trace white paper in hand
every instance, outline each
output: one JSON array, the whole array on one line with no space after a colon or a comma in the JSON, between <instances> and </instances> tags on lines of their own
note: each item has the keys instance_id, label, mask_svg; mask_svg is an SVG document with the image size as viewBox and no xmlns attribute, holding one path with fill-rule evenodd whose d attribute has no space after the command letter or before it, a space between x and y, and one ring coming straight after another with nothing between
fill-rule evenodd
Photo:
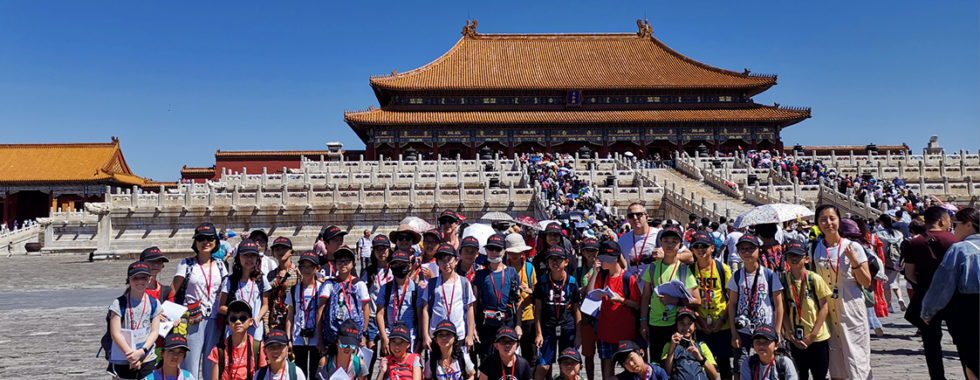
<instances>
[{"instance_id":1,"label":"white paper in hand","mask_svg":"<svg viewBox=\"0 0 980 380\"><path fill-rule=\"evenodd\" d=\"M684 284L678 280L674 280L660 285L655 288L655 292L658 296L663 295L681 299L685 299L689 301L693 301L693 296L689 293Z\"/></svg>"},{"instance_id":2,"label":"white paper in hand","mask_svg":"<svg viewBox=\"0 0 980 380\"><path fill-rule=\"evenodd\" d=\"M580 309L582 313L590 315L594 317L597 316L602 301L593 299L587 296L582 302Z\"/></svg>"},{"instance_id":3,"label":"white paper in hand","mask_svg":"<svg viewBox=\"0 0 980 380\"><path fill-rule=\"evenodd\" d=\"M186 311L188 307L167 301L166 301L161 304L161 313L166 319L166 321L161 322L158 332L160 337L166 337L173 327L176 321L179 321L180 318Z\"/></svg>"},{"instance_id":4,"label":"white paper in hand","mask_svg":"<svg viewBox=\"0 0 980 380\"><path fill-rule=\"evenodd\" d=\"M373 350L370 349L366 347L361 347L359 351L360 351L360 356L362 360L362 363L368 363L369 366L373 357Z\"/></svg>"},{"instance_id":5,"label":"white paper in hand","mask_svg":"<svg viewBox=\"0 0 980 380\"><path fill-rule=\"evenodd\" d=\"M345 368L341 367L342 368L337 368L330 377L329 380L350 380L350 378Z\"/></svg>"}]
</instances>

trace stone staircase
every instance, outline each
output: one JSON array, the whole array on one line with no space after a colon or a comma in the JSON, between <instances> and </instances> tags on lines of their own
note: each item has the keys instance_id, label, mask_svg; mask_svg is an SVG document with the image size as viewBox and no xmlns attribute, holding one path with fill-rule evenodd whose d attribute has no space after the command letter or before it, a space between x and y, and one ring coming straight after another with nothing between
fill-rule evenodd
<instances>
[{"instance_id":1,"label":"stone staircase","mask_svg":"<svg viewBox=\"0 0 980 380\"><path fill-rule=\"evenodd\" d=\"M659 185L679 193L685 199L693 199L693 204L700 204L702 209L713 210L717 216L726 216L732 219L754 207L753 205L723 193L701 180L692 178L672 168L666 169L642 169L642 174ZM664 215L668 217L678 219L678 215ZM683 215L682 221L686 221L686 215Z\"/></svg>"},{"instance_id":2,"label":"stone staircase","mask_svg":"<svg viewBox=\"0 0 980 380\"><path fill-rule=\"evenodd\" d=\"M29 227L23 228L13 231L7 231L0 234L0 253L9 256L12 254L23 254L27 253L25 246L28 243L36 243L40 241L40 237L43 233L43 229L38 223Z\"/></svg>"}]
</instances>

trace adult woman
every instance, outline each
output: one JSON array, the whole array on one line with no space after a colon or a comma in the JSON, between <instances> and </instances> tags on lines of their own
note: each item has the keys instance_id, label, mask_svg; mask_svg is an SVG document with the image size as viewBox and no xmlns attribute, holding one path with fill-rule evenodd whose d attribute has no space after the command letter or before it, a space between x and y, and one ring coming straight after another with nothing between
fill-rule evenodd
<instances>
[{"instance_id":1,"label":"adult woman","mask_svg":"<svg viewBox=\"0 0 980 380\"><path fill-rule=\"evenodd\" d=\"M833 290L829 303L830 311L829 315L835 323L829 323L831 336L830 341L830 374L833 379L872 379L870 368L870 341L867 312L861 287L870 286L872 278L870 274L864 249L859 243L842 238L839 231L841 220L839 211L834 205L822 205L815 210L818 225L823 237L817 241L814 256L816 271Z\"/></svg>"},{"instance_id":2,"label":"adult woman","mask_svg":"<svg viewBox=\"0 0 980 380\"><path fill-rule=\"evenodd\" d=\"M954 215L954 235L960 242L953 244L945 254L941 263L934 274L932 283L924 298L921 314L923 320L928 324L940 309L945 309L944 315L967 378L976 379L978 374L978 360L980 349L976 338L979 334L977 320L980 315L980 303L977 298L980 291L980 281L978 259L980 255L980 211L973 208L964 208ZM940 323L938 320L931 323Z\"/></svg>"},{"instance_id":3,"label":"adult woman","mask_svg":"<svg viewBox=\"0 0 980 380\"><path fill-rule=\"evenodd\" d=\"M196 376L200 374L202 356L206 353L210 353L217 342L218 335L216 329L215 311L222 282L227 272L224 263L212 259L211 254L219 250L216 227L210 223L202 223L195 230L192 248L196 255L185 259L178 265L172 284L174 289L184 289L178 292L178 297L184 293L182 303L187 306L189 315L186 335L189 349L182 366ZM211 361L205 360L203 366L203 373L210 374L212 365Z\"/></svg>"},{"instance_id":4,"label":"adult woman","mask_svg":"<svg viewBox=\"0 0 980 380\"><path fill-rule=\"evenodd\" d=\"M888 279L887 288L884 293L885 302L891 313L892 311L891 300L893 292L897 298L902 312L906 310L906 304L899 286L899 274L901 270L901 265L900 248L905 236L894 225L894 221L890 215L883 213L878 220L881 229L875 233L875 236L881 240L885 246L884 250L885 264L883 269Z\"/></svg>"}]
</instances>

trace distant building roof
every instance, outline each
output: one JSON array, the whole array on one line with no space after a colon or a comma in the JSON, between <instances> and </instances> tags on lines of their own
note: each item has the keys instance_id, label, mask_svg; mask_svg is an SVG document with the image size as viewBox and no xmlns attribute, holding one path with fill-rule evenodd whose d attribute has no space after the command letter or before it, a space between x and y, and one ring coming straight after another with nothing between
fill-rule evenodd
<instances>
[{"instance_id":1,"label":"distant building roof","mask_svg":"<svg viewBox=\"0 0 980 380\"><path fill-rule=\"evenodd\" d=\"M116 183L141 186L148 180L132 173L124 158L119 145L119 140L114 137L110 143L23 144L0 144L0 183L75 182L85 182Z\"/></svg>"}]
</instances>

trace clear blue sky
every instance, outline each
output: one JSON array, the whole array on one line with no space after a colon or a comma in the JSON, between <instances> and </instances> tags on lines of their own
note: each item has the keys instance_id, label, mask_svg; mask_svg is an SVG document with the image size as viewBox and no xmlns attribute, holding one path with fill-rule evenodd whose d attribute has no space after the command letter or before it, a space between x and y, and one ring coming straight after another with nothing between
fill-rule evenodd
<instances>
[{"instance_id":1,"label":"clear blue sky","mask_svg":"<svg viewBox=\"0 0 980 380\"><path fill-rule=\"evenodd\" d=\"M635 32L635 19L648 17L658 38L681 53L708 64L738 71L779 74L778 85L755 98L756 102L813 107L813 117L782 132L786 145L897 144L905 142L919 152L931 134L938 134L946 149L976 151L980 144L980 35L978 1L955 0L936 2L914 1L696 1L566 1L282 2L0 1L0 143L103 142L119 135L128 163L137 174L159 180L177 180L181 166L211 166L216 150L286 150L323 149L326 141L340 141L353 150L364 146L343 121L343 112L378 105L368 82L369 76L410 70L437 58L456 42L466 18L478 18L480 33Z\"/></svg>"}]
</instances>

